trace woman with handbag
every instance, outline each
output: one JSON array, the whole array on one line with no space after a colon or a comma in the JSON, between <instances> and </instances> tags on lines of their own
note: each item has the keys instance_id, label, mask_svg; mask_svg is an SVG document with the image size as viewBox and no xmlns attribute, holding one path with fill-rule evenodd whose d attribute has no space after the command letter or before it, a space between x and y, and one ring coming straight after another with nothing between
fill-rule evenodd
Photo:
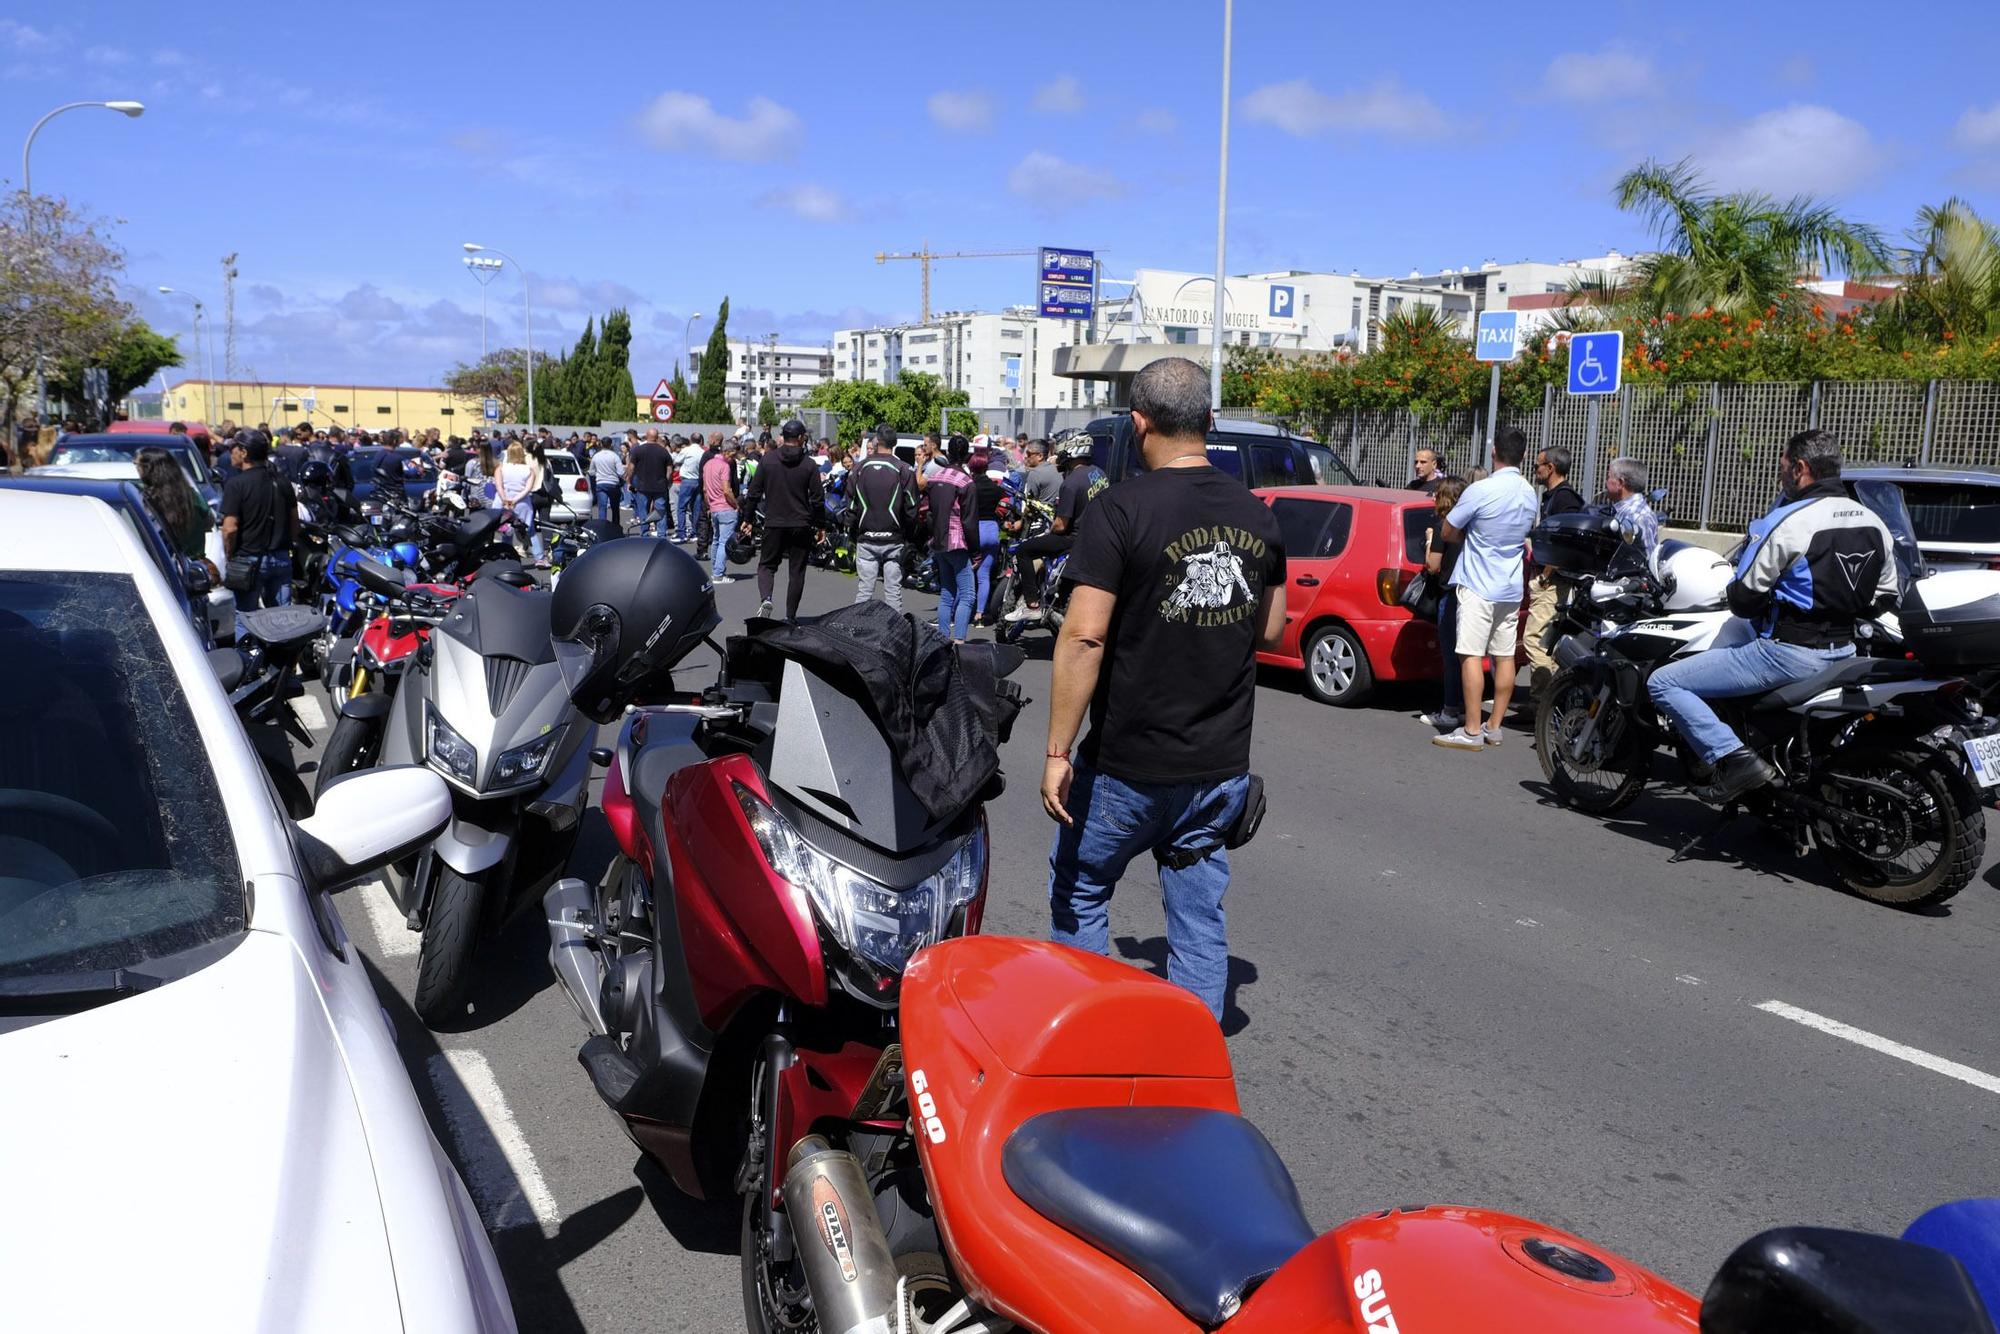
<instances>
[{"instance_id":1,"label":"woman with handbag","mask_svg":"<svg viewBox=\"0 0 2000 1334\"><path fill-rule=\"evenodd\" d=\"M518 440L507 447L506 463L500 467L497 479L501 503L512 510L517 525L529 534L534 560L539 567L545 565L542 537L535 525L534 494L537 482L537 469L529 462L525 447Z\"/></svg>"},{"instance_id":2,"label":"woman with handbag","mask_svg":"<svg viewBox=\"0 0 2000 1334\"><path fill-rule=\"evenodd\" d=\"M1440 730L1462 726L1465 714L1464 693L1458 657L1455 652L1457 599L1452 594L1450 580L1463 543L1459 540L1447 541L1443 538L1444 516L1451 512L1468 483L1456 477L1443 478L1434 494L1435 516L1426 536L1425 576L1436 599L1437 636L1442 669L1440 707L1419 717L1424 723Z\"/></svg>"}]
</instances>

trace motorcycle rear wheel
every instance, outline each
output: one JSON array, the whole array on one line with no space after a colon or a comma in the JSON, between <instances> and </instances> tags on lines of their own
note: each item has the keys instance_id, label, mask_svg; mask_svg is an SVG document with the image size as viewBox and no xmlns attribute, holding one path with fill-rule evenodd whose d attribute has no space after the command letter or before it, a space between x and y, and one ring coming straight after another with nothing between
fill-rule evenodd
<instances>
[{"instance_id":1,"label":"motorcycle rear wheel","mask_svg":"<svg viewBox=\"0 0 2000 1334\"><path fill-rule=\"evenodd\" d=\"M1889 784L1907 794L1902 814L1911 821L1906 845L1894 852L1870 853L1823 819L1815 822L1814 833L1824 859L1851 892L1877 903L1917 909L1946 901L1971 882L1983 859L1986 835L1985 816L1975 792L1962 773L1934 754L1915 749L1862 746L1833 755L1824 768ZM1822 799L1880 817L1883 798L1826 783L1821 790Z\"/></svg>"},{"instance_id":2,"label":"motorcycle rear wheel","mask_svg":"<svg viewBox=\"0 0 2000 1334\"><path fill-rule=\"evenodd\" d=\"M1572 669L1559 672L1540 698L1536 716L1536 748L1544 774L1560 802L1588 814L1607 815L1629 806L1642 792L1650 770L1651 749L1643 744L1637 727L1628 716L1611 749L1594 768L1582 768L1562 748L1575 735L1598 696L1590 681Z\"/></svg>"},{"instance_id":3,"label":"motorcycle rear wheel","mask_svg":"<svg viewBox=\"0 0 2000 1334\"><path fill-rule=\"evenodd\" d=\"M447 1027L460 1016L471 981L472 964L483 915L487 889L481 872L467 877L439 861L437 887L422 935L412 1007L426 1026L434 1030Z\"/></svg>"}]
</instances>

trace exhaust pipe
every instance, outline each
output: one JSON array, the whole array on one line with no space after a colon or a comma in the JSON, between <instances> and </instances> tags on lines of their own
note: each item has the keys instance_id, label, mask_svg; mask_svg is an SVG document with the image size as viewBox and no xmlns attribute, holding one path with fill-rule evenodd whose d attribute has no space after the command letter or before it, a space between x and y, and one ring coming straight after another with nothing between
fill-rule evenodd
<instances>
[{"instance_id":1,"label":"exhaust pipe","mask_svg":"<svg viewBox=\"0 0 2000 1334\"><path fill-rule=\"evenodd\" d=\"M834 1150L822 1136L810 1135L800 1140L790 1153L782 1192L819 1328L829 1334L886 1334L894 1327L899 1275L859 1160L850 1152Z\"/></svg>"},{"instance_id":2,"label":"exhaust pipe","mask_svg":"<svg viewBox=\"0 0 2000 1334\"><path fill-rule=\"evenodd\" d=\"M580 878L560 878L546 893L543 900L550 938L549 958L553 972L593 1035L605 1035L608 1031L601 1010L599 972L595 953L586 936L591 917L592 901L588 884Z\"/></svg>"}]
</instances>

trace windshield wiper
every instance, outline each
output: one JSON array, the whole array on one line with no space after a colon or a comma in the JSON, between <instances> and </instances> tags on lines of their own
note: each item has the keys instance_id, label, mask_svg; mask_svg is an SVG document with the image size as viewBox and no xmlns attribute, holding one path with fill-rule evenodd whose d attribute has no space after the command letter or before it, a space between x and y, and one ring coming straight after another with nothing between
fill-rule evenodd
<instances>
[{"instance_id":1,"label":"windshield wiper","mask_svg":"<svg viewBox=\"0 0 2000 1334\"><path fill-rule=\"evenodd\" d=\"M155 989L166 980L160 976L124 968L113 968L15 976L0 976L0 1012L19 1013L68 1012L90 1008Z\"/></svg>"}]
</instances>

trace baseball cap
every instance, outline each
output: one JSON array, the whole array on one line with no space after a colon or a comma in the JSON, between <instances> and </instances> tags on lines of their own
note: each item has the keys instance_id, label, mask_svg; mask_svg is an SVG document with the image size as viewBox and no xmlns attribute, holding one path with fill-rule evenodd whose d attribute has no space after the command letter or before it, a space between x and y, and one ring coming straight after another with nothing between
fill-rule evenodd
<instances>
[{"instance_id":1,"label":"baseball cap","mask_svg":"<svg viewBox=\"0 0 2000 1334\"><path fill-rule=\"evenodd\" d=\"M781 430L782 437L787 440L802 439L809 433L803 421L797 418L792 418L783 423Z\"/></svg>"}]
</instances>

